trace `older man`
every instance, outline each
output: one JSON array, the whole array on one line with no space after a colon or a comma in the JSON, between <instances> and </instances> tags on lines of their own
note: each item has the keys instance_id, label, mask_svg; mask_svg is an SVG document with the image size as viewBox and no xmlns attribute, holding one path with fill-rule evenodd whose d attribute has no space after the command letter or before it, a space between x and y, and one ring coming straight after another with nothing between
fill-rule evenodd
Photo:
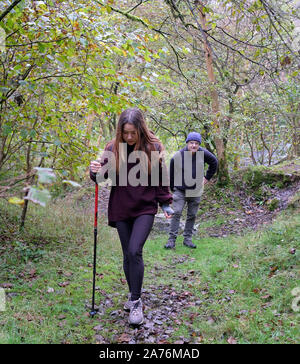
<instances>
[{"instance_id":1,"label":"older man","mask_svg":"<svg viewBox=\"0 0 300 364\"><path fill-rule=\"evenodd\" d=\"M174 213L171 222L168 241L164 248L171 249L175 248L175 243L178 232L180 220L185 203L187 203L187 216L183 235L184 237L184 245L190 248L196 248L196 246L192 241L193 230L198 209L201 197L201 193L192 193L199 189L199 178L203 178L203 184L205 184L210 180L217 170L218 162L217 158L211 153L205 149L200 147L201 141L201 135L196 132L190 132L186 140L186 146L174 155L170 163L170 188L173 193L173 205ZM205 162L209 165L204 178L203 176ZM194 186L186 181L194 181ZM177 182L179 177L181 177L179 183ZM178 163L180 168L178 170Z\"/></svg>"}]
</instances>

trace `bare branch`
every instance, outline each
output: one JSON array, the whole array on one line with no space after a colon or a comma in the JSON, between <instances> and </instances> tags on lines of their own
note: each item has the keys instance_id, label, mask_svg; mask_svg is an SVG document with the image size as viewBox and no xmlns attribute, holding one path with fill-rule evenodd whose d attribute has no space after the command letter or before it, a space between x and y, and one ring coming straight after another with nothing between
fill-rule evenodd
<instances>
[{"instance_id":1,"label":"bare branch","mask_svg":"<svg viewBox=\"0 0 300 364\"><path fill-rule=\"evenodd\" d=\"M4 18L4 17L8 15L12 9L18 5L22 0L15 0L0 16L0 20L1 22Z\"/></svg>"},{"instance_id":2,"label":"bare branch","mask_svg":"<svg viewBox=\"0 0 300 364\"><path fill-rule=\"evenodd\" d=\"M82 74L81 73L77 74L78 73L74 73L70 74L58 74L50 75L42 77L37 78L32 80L32 82L44 79L53 78L61 78L59 77L63 78L77 76L82 76Z\"/></svg>"},{"instance_id":3,"label":"bare branch","mask_svg":"<svg viewBox=\"0 0 300 364\"><path fill-rule=\"evenodd\" d=\"M64 38L61 38L54 40L43 41L43 40L34 41L29 43L17 44L6 44L6 47L15 47L32 46L33 44L48 43L54 43L67 39L67 37L62 37Z\"/></svg>"},{"instance_id":4,"label":"bare branch","mask_svg":"<svg viewBox=\"0 0 300 364\"><path fill-rule=\"evenodd\" d=\"M265 0L260 0L263 5L272 26L278 35L285 46L295 57L295 58L299 60L299 57L287 43L283 38L276 26L272 18L271 12L268 6L265 2ZM272 11L274 12L273 9Z\"/></svg>"},{"instance_id":5,"label":"bare branch","mask_svg":"<svg viewBox=\"0 0 300 364\"><path fill-rule=\"evenodd\" d=\"M162 35L171 35L166 33L165 33L160 30L155 28L148 24L142 19L136 16L132 15L127 12L123 11L112 6L110 6L111 10L120 14L133 21L140 22L143 26L156 32ZM105 5L101 2L97 0L94 0L98 5L103 6Z\"/></svg>"}]
</instances>

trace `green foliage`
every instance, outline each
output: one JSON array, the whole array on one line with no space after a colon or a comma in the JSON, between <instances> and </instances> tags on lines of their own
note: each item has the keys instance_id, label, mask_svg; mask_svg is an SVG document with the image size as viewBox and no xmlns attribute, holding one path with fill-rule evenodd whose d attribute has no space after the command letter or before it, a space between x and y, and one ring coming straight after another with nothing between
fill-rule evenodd
<instances>
[{"instance_id":1,"label":"green foliage","mask_svg":"<svg viewBox=\"0 0 300 364\"><path fill-rule=\"evenodd\" d=\"M274 181L274 177L270 174L266 172L268 172L268 168L267 167L259 166L252 166L254 167L249 167L243 174L243 179L247 186L254 189L259 187L263 184L266 184L271 185Z\"/></svg>"},{"instance_id":2,"label":"green foliage","mask_svg":"<svg viewBox=\"0 0 300 364\"><path fill-rule=\"evenodd\" d=\"M288 204L289 208L295 209L300 207L300 192L299 190L296 194L289 199Z\"/></svg>"},{"instance_id":3,"label":"green foliage","mask_svg":"<svg viewBox=\"0 0 300 364\"><path fill-rule=\"evenodd\" d=\"M18 261L26 263L29 261L36 262L40 261L44 256L46 253L46 251L38 247L30 245L27 245L26 243L19 241L13 241L12 244L13 249L16 254Z\"/></svg>"},{"instance_id":4,"label":"green foliage","mask_svg":"<svg viewBox=\"0 0 300 364\"><path fill-rule=\"evenodd\" d=\"M225 1L204 6L203 13L206 17L208 40L214 56L214 87L218 95L220 130L215 130L215 117L202 40L203 33L199 29L200 19L193 15L185 2L175 5L171 1L139 2L132 0L126 3L75 0L72 4L64 1L32 2L23 1L1 20L0 26L6 32L6 52L1 52L0 97L1 106L0 121L0 173L9 175L10 179L31 173L33 165L54 169L58 180L83 180L90 161L114 134L118 114L127 107L138 106L144 110L151 128L171 152L183 146L188 131L199 131L203 137L203 146L216 153L215 137L218 133L223 140L229 168L221 161L219 185L227 185L231 168L237 170L250 156L253 164L270 165L285 155L298 156L300 144L297 121L299 117L299 76L295 53L289 44L294 37L295 9L284 1L279 0L275 6L258 1ZM5 1L0 4L0 12L4 11L9 2Z\"/></svg>"},{"instance_id":5,"label":"green foliage","mask_svg":"<svg viewBox=\"0 0 300 364\"><path fill-rule=\"evenodd\" d=\"M267 201L267 206L270 211L274 211L277 207L278 209L279 203L280 201L276 198L272 199Z\"/></svg>"},{"instance_id":6,"label":"green foliage","mask_svg":"<svg viewBox=\"0 0 300 364\"><path fill-rule=\"evenodd\" d=\"M109 124L115 114L127 107L141 102L135 98L135 90L141 87L155 91L146 74L140 77L127 69L127 63L133 65L139 62L151 62L152 52L149 44L156 39L142 30L125 28L119 15L111 17L111 10L109 6L95 6L93 1L82 2L78 1L76 9L67 3L41 2L35 3L33 7L27 2L11 11L0 24L6 34L10 34L6 42L7 53L0 53L4 71L0 80L1 101L0 142L3 147L0 156L0 168L7 170L14 166L15 176L19 175L21 171L31 169L34 164L54 168L59 179L65 179L67 173L73 178L81 178L95 150L93 145L96 133L112 133L114 126ZM91 128L85 119L92 113L105 120L105 126L95 122ZM65 13L69 14L67 19Z\"/></svg>"},{"instance_id":7,"label":"green foliage","mask_svg":"<svg viewBox=\"0 0 300 364\"><path fill-rule=\"evenodd\" d=\"M276 172L271 168L266 167L262 166L250 166L242 172L242 176L243 180L247 186L251 189L255 189L259 188L263 185L267 185L273 187L279 187L283 188L286 184L290 183L292 179L292 175L287 174L283 171Z\"/></svg>"}]
</instances>

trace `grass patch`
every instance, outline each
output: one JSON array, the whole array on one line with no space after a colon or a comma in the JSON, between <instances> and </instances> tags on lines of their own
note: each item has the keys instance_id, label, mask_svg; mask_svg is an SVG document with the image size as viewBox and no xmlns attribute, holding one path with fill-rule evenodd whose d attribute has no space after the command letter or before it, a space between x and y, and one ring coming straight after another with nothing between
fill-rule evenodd
<instances>
[{"instance_id":1,"label":"grass patch","mask_svg":"<svg viewBox=\"0 0 300 364\"><path fill-rule=\"evenodd\" d=\"M6 292L6 310L0 313L0 343L95 343L99 341L99 334L108 342L117 342L127 323L119 318L119 311L128 294L122 269L122 255L116 231L106 226L106 219L100 219L98 239L96 292L96 302L100 307L100 314L93 319L89 317L86 305L91 302L93 246L93 215L82 213L69 202L62 200L54 203L45 209L30 205L24 233L18 232L18 220L21 210L0 201L1 220L0 225L0 255L1 263L0 284ZM179 236L175 251L164 250L163 246L168 238L165 234L147 241L144 250L145 272L144 287L146 291L150 286L158 299L156 310L159 308L165 286L183 297L189 297L177 318L172 324L172 333L168 334L167 341L171 343L184 339L192 343L225 343L233 339L240 343L295 343L299 341L297 322L299 316L292 308L293 297L292 289L300 286L297 271L299 261L300 215L293 210L281 215L273 225L262 231L239 237L194 239L198 249L190 250L182 245L183 238ZM163 323L153 335L155 340L171 327ZM155 310L152 306L146 308L147 313ZM100 331L94 329L98 324L102 327ZM164 302L172 307L171 301Z\"/></svg>"}]
</instances>

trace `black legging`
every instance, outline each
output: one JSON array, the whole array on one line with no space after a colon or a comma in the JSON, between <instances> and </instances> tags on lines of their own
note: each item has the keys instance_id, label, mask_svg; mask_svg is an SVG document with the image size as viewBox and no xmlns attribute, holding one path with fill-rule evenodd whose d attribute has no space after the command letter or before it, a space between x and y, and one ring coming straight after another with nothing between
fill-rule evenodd
<instances>
[{"instance_id":1,"label":"black legging","mask_svg":"<svg viewBox=\"0 0 300 364\"><path fill-rule=\"evenodd\" d=\"M124 271L131 295L131 300L136 300L140 298L144 274L144 264L142 254L143 247L152 227L154 219L154 215L142 215L135 218L117 222L116 223L117 230L120 238L123 252L123 267Z\"/></svg>"}]
</instances>

